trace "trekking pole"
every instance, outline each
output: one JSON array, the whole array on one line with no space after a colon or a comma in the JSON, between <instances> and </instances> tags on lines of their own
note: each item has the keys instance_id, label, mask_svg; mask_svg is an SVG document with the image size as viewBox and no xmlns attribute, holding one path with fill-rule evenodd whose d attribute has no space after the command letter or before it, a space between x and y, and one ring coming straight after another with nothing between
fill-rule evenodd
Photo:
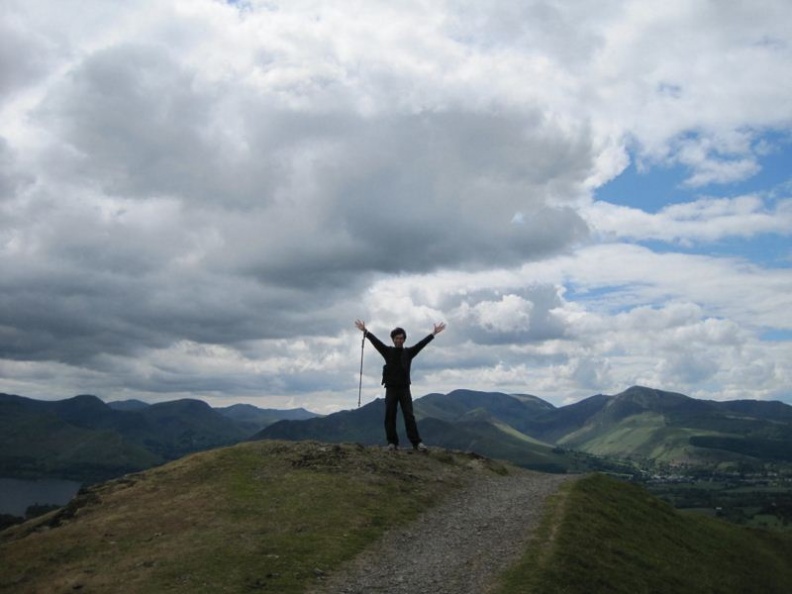
<instances>
[{"instance_id":1,"label":"trekking pole","mask_svg":"<svg viewBox=\"0 0 792 594\"><path fill-rule=\"evenodd\" d=\"M366 336L364 331L363 338L361 344L361 352L360 367L359 384L358 405L358 409L361 405L362 380L363 372L363 360L365 341Z\"/></svg>"}]
</instances>

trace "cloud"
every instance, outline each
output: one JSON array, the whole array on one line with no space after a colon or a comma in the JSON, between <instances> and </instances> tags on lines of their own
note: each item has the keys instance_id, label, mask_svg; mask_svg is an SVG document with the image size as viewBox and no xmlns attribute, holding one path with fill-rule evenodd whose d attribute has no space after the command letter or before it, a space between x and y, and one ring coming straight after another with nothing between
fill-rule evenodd
<instances>
[{"instance_id":1,"label":"cloud","mask_svg":"<svg viewBox=\"0 0 792 594\"><path fill-rule=\"evenodd\" d=\"M446 309L452 306L454 324L462 324L471 339L480 344L497 343L510 344L524 342L535 342L563 337L565 331L564 322L555 315L554 309L561 306L557 288L549 286L527 288L524 292L525 296L514 294L507 294L488 299L484 295L466 294L459 305L446 304Z\"/></svg>"},{"instance_id":2,"label":"cloud","mask_svg":"<svg viewBox=\"0 0 792 594\"><path fill-rule=\"evenodd\" d=\"M667 206L656 213L650 213L638 208L617 205L597 200L583 211L592 229L608 238L641 241L659 240L671 243L682 243L687 244L712 242L737 237L750 238L766 234L789 235L792 229L792 199L766 200L756 195L743 195L733 198L704 197L692 202L680 203Z\"/></svg>"},{"instance_id":3,"label":"cloud","mask_svg":"<svg viewBox=\"0 0 792 594\"><path fill-rule=\"evenodd\" d=\"M784 343L767 346L755 337L768 329L787 329L788 270L766 268L738 254L707 255L712 243L734 238L786 237L791 224L787 194L719 192L718 186L761 175L763 159L781 146L790 124L788 2L766 2L760 11L735 4L668 3L650 10L641 2L571 3L366 3L351 18L347 4L330 2L133 1L129 3L10 1L0 40L0 372L14 390L31 395L75 392L256 398L332 408L356 382L359 341L351 321L365 316L383 331L401 323L415 337L445 319L450 326L415 371L429 386L497 388L573 398L640 380L684 384L731 395L754 380L766 397L788 378ZM648 213L636 195L624 207L593 199L595 190L634 162L638 169L681 164L689 184L707 195ZM662 349L653 351L643 334L651 326ZM707 350L696 351L674 348L675 339ZM741 347L718 341L728 330ZM699 255L675 252L679 247L700 249ZM378 386L376 364L365 373Z\"/></svg>"},{"instance_id":4,"label":"cloud","mask_svg":"<svg viewBox=\"0 0 792 594\"><path fill-rule=\"evenodd\" d=\"M328 57L312 65L283 31L263 46L247 47L235 65L251 60L264 81L232 67L229 81L199 67L194 27L208 27L210 45L226 37L202 20L211 14L179 15L176 44L164 44L162 25L174 15L165 9L108 32L105 42L78 56L43 89L40 102L28 112L34 131L46 130L46 141L36 148L46 168L30 167L37 183L14 197L7 210L14 217L5 230L14 236L5 288L6 357L88 363L104 353L134 355L184 340L222 345L329 330L327 314L335 300L348 301L373 273L425 273L444 268L476 268L522 262L562 251L586 235L585 222L563 201L579 190L593 154L583 130L570 134L533 108L496 112L452 108L416 113L382 103L374 117L349 104L350 90L326 89L320 83ZM348 84L370 85L382 66L374 59L371 70ZM313 32L324 53L331 30L321 27ZM156 22L148 36L126 39L152 20ZM253 58L271 50L282 57L261 64ZM39 293L37 270L47 275L48 293ZM265 26L259 15L244 25ZM293 77L296 63L307 70ZM520 224L512 222L517 211L523 214Z\"/></svg>"}]
</instances>

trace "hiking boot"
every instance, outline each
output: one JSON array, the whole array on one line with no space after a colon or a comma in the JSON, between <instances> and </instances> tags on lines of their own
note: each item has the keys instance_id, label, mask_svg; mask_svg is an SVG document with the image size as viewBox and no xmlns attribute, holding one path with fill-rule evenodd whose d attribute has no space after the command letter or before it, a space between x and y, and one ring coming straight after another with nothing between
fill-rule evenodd
<instances>
[{"instance_id":1,"label":"hiking boot","mask_svg":"<svg viewBox=\"0 0 792 594\"><path fill-rule=\"evenodd\" d=\"M420 442L414 446L414 449L418 451L423 453L428 452L428 449L423 442Z\"/></svg>"}]
</instances>

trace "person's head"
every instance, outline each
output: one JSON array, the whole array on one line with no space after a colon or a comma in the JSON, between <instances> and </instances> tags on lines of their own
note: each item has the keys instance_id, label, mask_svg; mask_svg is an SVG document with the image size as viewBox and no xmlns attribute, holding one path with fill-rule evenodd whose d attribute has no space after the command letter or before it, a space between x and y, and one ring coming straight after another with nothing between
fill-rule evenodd
<instances>
[{"instance_id":1,"label":"person's head","mask_svg":"<svg viewBox=\"0 0 792 594\"><path fill-rule=\"evenodd\" d=\"M390 334L392 340L395 346L399 347L403 346L406 339L406 333L404 329L397 327L392 330Z\"/></svg>"}]
</instances>

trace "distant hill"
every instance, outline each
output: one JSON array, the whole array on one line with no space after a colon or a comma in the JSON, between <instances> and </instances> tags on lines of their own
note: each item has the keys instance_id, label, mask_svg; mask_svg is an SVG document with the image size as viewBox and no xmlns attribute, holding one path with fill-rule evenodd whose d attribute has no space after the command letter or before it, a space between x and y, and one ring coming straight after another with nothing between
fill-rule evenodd
<instances>
[{"instance_id":1,"label":"distant hill","mask_svg":"<svg viewBox=\"0 0 792 594\"><path fill-rule=\"evenodd\" d=\"M144 409L151 405L140 400L132 399L121 401L111 401L106 404L111 408L115 410L126 411L134 411Z\"/></svg>"},{"instance_id":2,"label":"distant hill","mask_svg":"<svg viewBox=\"0 0 792 594\"><path fill-rule=\"evenodd\" d=\"M215 408L215 410L224 416L235 421L252 432L260 430L268 426L281 420L306 420L320 416L303 408L287 409L280 410L276 409L263 409L247 404L238 404L227 407L221 408Z\"/></svg>"},{"instance_id":3,"label":"distant hill","mask_svg":"<svg viewBox=\"0 0 792 594\"><path fill-rule=\"evenodd\" d=\"M84 395L57 401L43 401L7 394L0 394L0 476L23 478L56 477L89 482L99 481L148 468L193 452L236 443L249 437L266 425L265 417L274 422L277 417L307 418L313 414L303 410L274 413L253 407L214 410L203 401L188 399L152 404L132 400L107 404L96 396Z\"/></svg>"},{"instance_id":4,"label":"distant hill","mask_svg":"<svg viewBox=\"0 0 792 594\"><path fill-rule=\"evenodd\" d=\"M532 428L532 419L556 409L553 405L537 397L512 395L496 392L482 392L467 390L456 390L446 394L430 394L415 401L415 411L418 418L432 417L451 422L468 422L476 419L504 423L523 433Z\"/></svg>"},{"instance_id":5,"label":"distant hill","mask_svg":"<svg viewBox=\"0 0 792 594\"><path fill-rule=\"evenodd\" d=\"M465 451L474 451L482 455L505 460L536 470L564 472L575 463L567 453L555 452L552 445L540 443L520 433L491 415L483 405L497 401L501 413L509 408L510 404L524 411L532 409L511 397L501 398L502 394L491 394L460 390L454 393L459 397L459 402L451 395L431 395L415 401L416 415L422 419L420 429L424 437L432 446ZM318 440L337 443L350 442L368 445L383 444L384 399L378 399L355 410L344 411L305 421L285 420L271 425L255 435L252 439ZM410 449L411 444L402 435L401 444ZM434 412L432 417L423 416Z\"/></svg>"},{"instance_id":6,"label":"distant hill","mask_svg":"<svg viewBox=\"0 0 792 594\"><path fill-rule=\"evenodd\" d=\"M552 412L546 420L551 425L566 425L567 432L556 440L559 445L598 455L644 459L677 466L714 466L722 469L760 467L769 462L792 462L792 406L778 402L744 401L721 402L699 400L680 394L636 386L612 397L596 397L596 404L570 424L567 414L577 412L577 408L586 406L586 401Z\"/></svg>"},{"instance_id":7,"label":"distant hill","mask_svg":"<svg viewBox=\"0 0 792 594\"><path fill-rule=\"evenodd\" d=\"M367 445L382 443L384 408L384 399L377 399L357 409L342 411L325 416L304 420L282 420L271 425L254 435L251 439L284 439L293 441L306 440L316 440L326 442L349 442Z\"/></svg>"},{"instance_id":8,"label":"distant hill","mask_svg":"<svg viewBox=\"0 0 792 594\"><path fill-rule=\"evenodd\" d=\"M48 403L0 393L0 476L23 478L56 477L90 481L102 480L162 463L164 459L141 444L123 438L120 432L108 428L111 424L109 418L113 412L107 406L103 411L101 401L93 402L85 397L78 397L70 402ZM79 418L78 410L85 414L85 421L80 419L76 425L69 420Z\"/></svg>"},{"instance_id":9,"label":"distant hill","mask_svg":"<svg viewBox=\"0 0 792 594\"><path fill-rule=\"evenodd\" d=\"M602 458L651 465L728 470L736 468L762 470L772 464L792 464L792 407L781 402L737 401L719 402L694 399L682 394L636 386L616 395L596 395L563 407L556 407L534 396L460 390L445 394L431 394L415 400L414 407L423 439L430 445L474 451L530 468L564 471L597 468L599 463L571 453L579 452ZM378 400L357 410L345 411L309 421L284 421L271 425L256 435L254 439L318 439L335 442L354 441L366 444L383 443L384 401ZM409 447L402 434L401 441Z\"/></svg>"},{"instance_id":10,"label":"distant hill","mask_svg":"<svg viewBox=\"0 0 792 594\"><path fill-rule=\"evenodd\" d=\"M402 527L467 483L517 472L511 466L443 449L428 455L385 453L381 448L306 442L256 441L194 454L168 464L86 489L66 507L0 532L0 591L18 594L41 592L101 592L107 594L254 592L301 593L309 590L375 543L387 530ZM593 592L698 592L783 594L792 591L791 536L740 528L709 518L679 513L638 487L597 475L570 481L541 512L544 519L524 557L505 574L501 593L526 591L589 594Z\"/></svg>"},{"instance_id":11,"label":"distant hill","mask_svg":"<svg viewBox=\"0 0 792 594\"><path fill-rule=\"evenodd\" d=\"M792 406L781 403L743 400L722 402L694 399L682 394L637 386L615 395L599 394L559 408L533 395L460 390L445 394L432 393L414 401L422 437L432 447L470 451L536 470L562 472L617 468L628 471L665 469L758 472L792 468ZM23 478L58 477L92 482L147 468L189 453L253 439L306 440L371 445L384 443L384 400L377 400L359 408L322 416L300 409L277 411L239 404L215 410L203 401L187 399L148 405L134 400L106 404L91 394L48 403L6 394L0 395L0 476ZM402 445L409 448L400 416L398 423Z\"/></svg>"}]
</instances>

